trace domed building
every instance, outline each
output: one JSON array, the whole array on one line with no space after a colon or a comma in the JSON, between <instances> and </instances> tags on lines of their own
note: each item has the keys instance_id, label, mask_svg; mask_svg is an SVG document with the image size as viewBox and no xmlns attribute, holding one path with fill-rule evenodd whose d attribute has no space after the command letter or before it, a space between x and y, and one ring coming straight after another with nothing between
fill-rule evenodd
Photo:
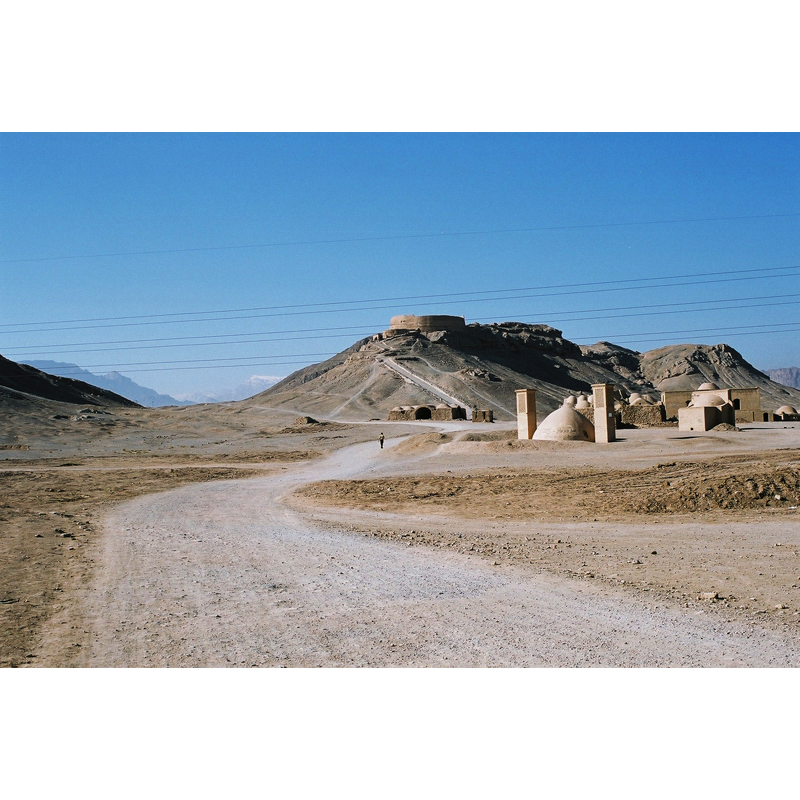
<instances>
[{"instance_id":1,"label":"domed building","mask_svg":"<svg viewBox=\"0 0 800 800\"><path fill-rule=\"evenodd\" d=\"M582 441L595 442L594 426L586 417L575 410L572 406L565 403L546 417L537 428L533 435L533 440L560 441Z\"/></svg>"},{"instance_id":2,"label":"domed building","mask_svg":"<svg viewBox=\"0 0 800 800\"><path fill-rule=\"evenodd\" d=\"M772 416L772 412L765 412L761 407L761 399L759 387L720 388L718 384L709 381L702 383L695 391L683 390L662 391L661 400L665 410L665 416L667 420L678 418L680 424L680 410L691 406L698 407L698 398L704 395L716 395L732 405L734 413L734 422L747 422L768 421Z\"/></svg>"},{"instance_id":3,"label":"domed building","mask_svg":"<svg viewBox=\"0 0 800 800\"><path fill-rule=\"evenodd\" d=\"M708 431L720 424L726 424L735 425L736 419L734 404L731 400L731 389L722 390L714 383L708 382L701 385L699 389L691 394L692 399L687 407L679 409L678 414L679 431Z\"/></svg>"},{"instance_id":4,"label":"domed building","mask_svg":"<svg viewBox=\"0 0 800 800\"><path fill-rule=\"evenodd\" d=\"M800 415L794 407L787 405L783 405L775 411L774 418L777 421L800 421Z\"/></svg>"}]
</instances>

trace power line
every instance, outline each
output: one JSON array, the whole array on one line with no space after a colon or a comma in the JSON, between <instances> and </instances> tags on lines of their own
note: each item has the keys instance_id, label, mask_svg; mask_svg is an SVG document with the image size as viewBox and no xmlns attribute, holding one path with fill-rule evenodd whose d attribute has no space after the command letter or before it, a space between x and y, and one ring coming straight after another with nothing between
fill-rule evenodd
<instances>
[{"instance_id":1,"label":"power line","mask_svg":"<svg viewBox=\"0 0 800 800\"><path fill-rule=\"evenodd\" d=\"M52 347L63 347L112 344L132 344L156 342L177 342L192 341L200 339L228 339L243 336L260 336L303 333L321 333L331 331L348 331L343 336L356 335L367 326L356 327L309 328L279 331L267 331L247 333L221 334L212 334L200 336L184 337L163 337L147 339L121 340L94 342L77 342L62 344L40 345L32 345L14 348L8 352L17 352L21 350L37 349ZM368 331L364 332L364 336L370 335L376 328L380 328L381 323L377 323L373 326L370 326ZM210 342L209 344L226 344L230 342ZM179 344L173 346L188 346Z\"/></svg>"},{"instance_id":2,"label":"power line","mask_svg":"<svg viewBox=\"0 0 800 800\"><path fill-rule=\"evenodd\" d=\"M153 320L152 324L166 324L175 322L214 321L207 318L195 320L171 320L166 317L187 317L202 314L227 314L257 311L285 311L291 309L318 309L330 306L350 306L368 303L396 302L445 298L466 298L478 295L495 295L533 291L539 292L554 289L579 289L588 285L602 287L624 284L643 284L667 280L766 273L800 269L800 265L785 265L785 266L718 271L643 278L621 279L609 281L582 282L571 284L557 284L520 288L407 296L377 298L358 300L229 309L221 309L206 311L140 315L38 322L0 324L0 328L21 327L36 325L56 325L87 322L112 322L124 320ZM368 307L354 308L347 307L324 312L373 310ZM483 297L480 302L517 298L513 297ZM238 317L222 317L218 319L241 319ZM114 326L88 326L93 327L118 327ZM642 288L656 288L660 287L642 286ZM24 330L19 332L43 332ZM781 274L767 277L782 277Z\"/></svg>"},{"instance_id":3,"label":"power line","mask_svg":"<svg viewBox=\"0 0 800 800\"><path fill-rule=\"evenodd\" d=\"M308 361L288 361L284 362L241 364L224 364L210 365L190 366L158 367L139 369L126 369L124 373L145 373L163 371L167 372L210 368L219 369L229 368L270 367L278 365L295 365L308 366ZM78 377L80 380L80 373L75 373ZM18 376L5 376L3 377L19 377Z\"/></svg>"},{"instance_id":4,"label":"power line","mask_svg":"<svg viewBox=\"0 0 800 800\"><path fill-rule=\"evenodd\" d=\"M5 354L20 357L28 357L52 354L74 354L212 346L240 345L253 343L266 344L289 341L301 341L355 337L360 340L374 334L374 329L344 329L349 331L358 330L358 333L327 333L341 328L322 329L300 329L297 333L318 331L318 335L306 336L292 336L275 338L278 333L295 333L291 331L271 332L256 332L252 334L225 334L196 337L181 337L181 341L167 338L136 340L130 342L170 342L166 344L142 344L135 346L109 347L84 347L91 344L126 344L126 342L106 342L39 345L7 350ZM542 315L542 319L537 320L540 324L590 321L696 313L783 306L800 304L799 300L788 300L772 303L753 303L750 298L733 298L726 301L701 301L682 303L621 307L617 309L597 309L596 316L579 316L571 318L555 319L563 315L576 312L557 312ZM224 337L230 338L244 336L268 336L272 338L249 338L232 341L193 341L199 339L214 339ZM627 310L633 308L643 309L634 313L622 314L606 314L602 311ZM684 308L665 311L658 311L654 309L687 305L703 305L699 308ZM525 322L533 316L529 314L515 315L508 315L516 321ZM782 297L800 297L800 293L789 295L774 295L752 298L752 300ZM725 302L746 302L747 306L731 305L708 306L709 303L720 303ZM82 347L83 349L63 350L59 347ZM491 318L483 318L478 322L484 322ZM32 350L36 352L22 352Z\"/></svg>"},{"instance_id":5,"label":"power line","mask_svg":"<svg viewBox=\"0 0 800 800\"><path fill-rule=\"evenodd\" d=\"M773 335L777 333L787 333L800 331L800 327L780 330L746 331L721 331L716 335L725 336L731 336L735 335L736 337L766 335ZM672 343L676 345L685 344L694 345L702 343L692 342L675 343L673 334L659 335L642 337L638 337L633 341L640 342L658 342L663 341ZM576 341L576 344L590 345L600 341L610 341L610 337L599 337L599 338ZM626 340L625 337L615 337L618 343Z\"/></svg>"},{"instance_id":6,"label":"power line","mask_svg":"<svg viewBox=\"0 0 800 800\"><path fill-rule=\"evenodd\" d=\"M272 361L272 359L294 359L321 358L325 361L338 353L322 352L324 353L298 353L275 356L264 356L258 355L242 357L231 357L212 359L193 359L187 360L136 362L86 365L83 369L115 367L115 371L124 367L126 372L159 371L173 369L189 369L186 364L203 364L199 368L217 368L227 364L231 366L266 366L284 364L308 364L308 361ZM791 332L798 329L800 320L786 323L769 323L760 325L740 326L733 328L712 328L680 330L667 332L641 332L634 334L609 334L591 338L595 341L624 340L631 339L649 341L655 341L664 336L672 338L677 335L685 334L744 335ZM230 362L249 361L253 359L260 359L262 363L256 364L231 364ZM151 369L127 369L127 367L154 367ZM170 367L163 366L170 364L177 364L185 366ZM484 348L484 352L497 348L490 348ZM271 359L270 363L263 363L265 359Z\"/></svg>"},{"instance_id":7,"label":"power line","mask_svg":"<svg viewBox=\"0 0 800 800\"><path fill-rule=\"evenodd\" d=\"M117 323L104 325L85 325L63 328L45 328L4 332L10 334L74 330L82 330L181 324L205 322L315 315L362 311L393 309L395 306L365 306L360 308L285 312L266 314L258 314L228 317L211 317L187 320L187 319L140 322ZM635 291L645 289L679 287L783 278L795 276L777 275L759 275L744 277L732 277L704 280L697 280L675 283L664 283L645 286L618 286L611 288L587 289L572 289L568 291L550 292L539 291L535 294L510 296L499 298L466 299L459 301L462 305L503 300L536 299L547 297L586 295L622 291ZM453 305L453 301L428 304L434 306ZM776 269L800 269L800 265ZM756 270L747 270L743 272L756 272ZM736 274L734 273L712 273L716 274ZM587 284L577 284L574 286L584 286Z\"/></svg>"},{"instance_id":8,"label":"power line","mask_svg":"<svg viewBox=\"0 0 800 800\"><path fill-rule=\"evenodd\" d=\"M140 366L197 363L218 362L229 362L251 360L255 358L262 359L276 359L289 357L318 358L328 359L337 353L324 352L322 353L308 353L268 356L258 355L242 357L233 357L202 359L181 359L161 361L135 362L99 364L89 364L81 369L106 368L114 368L113 371L130 366Z\"/></svg>"},{"instance_id":9,"label":"power line","mask_svg":"<svg viewBox=\"0 0 800 800\"><path fill-rule=\"evenodd\" d=\"M242 245L232 245L107 253L98 254L53 256L0 260L0 264L35 263L58 261L155 255L278 248L283 247L358 243L467 236L496 235L520 233L567 231L657 225L792 218L800 216L800 212L799 213L776 214L658 220L552 226L541 226L522 228L425 233L315 240L305 240Z\"/></svg>"},{"instance_id":10,"label":"power line","mask_svg":"<svg viewBox=\"0 0 800 800\"><path fill-rule=\"evenodd\" d=\"M642 332L631 334L610 334L599 338L604 341L639 339L643 337L662 336L674 337L683 334L697 334L710 333L716 335L747 335L743 332L752 329L770 328L770 330L763 330L762 333L780 333L793 331L797 328L791 327L800 325L800 320L787 323L769 323L761 325L739 326L732 328L721 328L691 329L648 333ZM652 340L644 338L645 342Z\"/></svg>"}]
</instances>

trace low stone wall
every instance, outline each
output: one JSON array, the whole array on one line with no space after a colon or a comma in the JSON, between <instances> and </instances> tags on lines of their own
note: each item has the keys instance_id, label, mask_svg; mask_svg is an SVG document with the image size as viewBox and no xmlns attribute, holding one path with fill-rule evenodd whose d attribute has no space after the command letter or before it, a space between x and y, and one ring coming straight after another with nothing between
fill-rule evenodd
<instances>
[{"instance_id":1,"label":"low stone wall","mask_svg":"<svg viewBox=\"0 0 800 800\"><path fill-rule=\"evenodd\" d=\"M624 425L631 425L637 427L654 427L665 421L666 417L664 408L661 404L653 406L647 405L633 405L631 406L623 405L621 413L621 423Z\"/></svg>"},{"instance_id":2,"label":"low stone wall","mask_svg":"<svg viewBox=\"0 0 800 800\"><path fill-rule=\"evenodd\" d=\"M466 410L462 407L438 407L431 405L419 405L411 407L398 407L391 410L388 416L388 421L412 421L422 419L431 419L437 421L466 420Z\"/></svg>"},{"instance_id":3,"label":"low stone wall","mask_svg":"<svg viewBox=\"0 0 800 800\"><path fill-rule=\"evenodd\" d=\"M432 411L432 419L436 421L461 420L466 420L466 410L462 407L437 408Z\"/></svg>"},{"instance_id":4,"label":"low stone wall","mask_svg":"<svg viewBox=\"0 0 800 800\"><path fill-rule=\"evenodd\" d=\"M660 404L653 406L645 405L623 406L621 411L616 412L616 427L660 427L665 421L664 407ZM579 408L574 409L594 424L594 407Z\"/></svg>"}]
</instances>

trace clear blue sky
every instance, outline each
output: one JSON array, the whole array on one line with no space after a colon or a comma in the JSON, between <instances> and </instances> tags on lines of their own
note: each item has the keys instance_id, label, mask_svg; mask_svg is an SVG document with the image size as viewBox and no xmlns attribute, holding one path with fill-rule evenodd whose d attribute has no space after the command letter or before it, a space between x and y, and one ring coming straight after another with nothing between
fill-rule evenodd
<instances>
[{"instance_id":1,"label":"clear blue sky","mask_svg":"<svg viewBox=\"0 0 800 800\"><path fill-rule=\"evenodd\" d=\"M800 136L793 134L531 134L363 134L103 135L5 134L0 140L0 354L18 361L45 359L75 362L98 373L117 369L140 383L171 394L231 387L253 374L284 375L346 347L361 336L386 328L391 315L404 312L464 314L468 321L519 320L550 323L581 344L607 339L641 351L676 342L729 343L761 369L800 364L800 269L737 275L741 280L658 287L600 286L598 282L787 267L800 264L800 215L800 200ZM521 289L487 302L487 295L394 301L399 297ZM179 314L187 317L63 323L68 320ZM290 316L268 307L343 302L350 307L295 308ZM630 225L619 224L769 215L773 218ZM256 308L263 310L237 313L201 313ZM703 301L700 306L667 305Z\"/></svg>"}]
</instances>

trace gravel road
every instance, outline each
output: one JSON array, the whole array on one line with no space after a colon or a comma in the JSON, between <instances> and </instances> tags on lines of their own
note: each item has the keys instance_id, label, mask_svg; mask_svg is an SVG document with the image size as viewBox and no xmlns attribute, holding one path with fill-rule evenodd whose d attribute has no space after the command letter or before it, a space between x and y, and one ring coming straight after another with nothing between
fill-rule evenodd
<instances>
[{"instance_id":1,"label":"gravel road","mask_svg":"<svg viewBox=\"0 0 800 800\"><path fill-rule=\"evenodd\" d=\"M604 587L497 565L483 558L382 541L315 521L313 511L291 508L281 499L302 484L315 480L378 474L383 465L377 442L347 446L323 461L285 467L270 476L191 486L126 502L109 514L92 584L79 592L77 617L53 620L39 665L126 666L798 666L800 647L788 637L751 625L730 622L690 609L642 600Z\"/></svg>"}]
</instances>

